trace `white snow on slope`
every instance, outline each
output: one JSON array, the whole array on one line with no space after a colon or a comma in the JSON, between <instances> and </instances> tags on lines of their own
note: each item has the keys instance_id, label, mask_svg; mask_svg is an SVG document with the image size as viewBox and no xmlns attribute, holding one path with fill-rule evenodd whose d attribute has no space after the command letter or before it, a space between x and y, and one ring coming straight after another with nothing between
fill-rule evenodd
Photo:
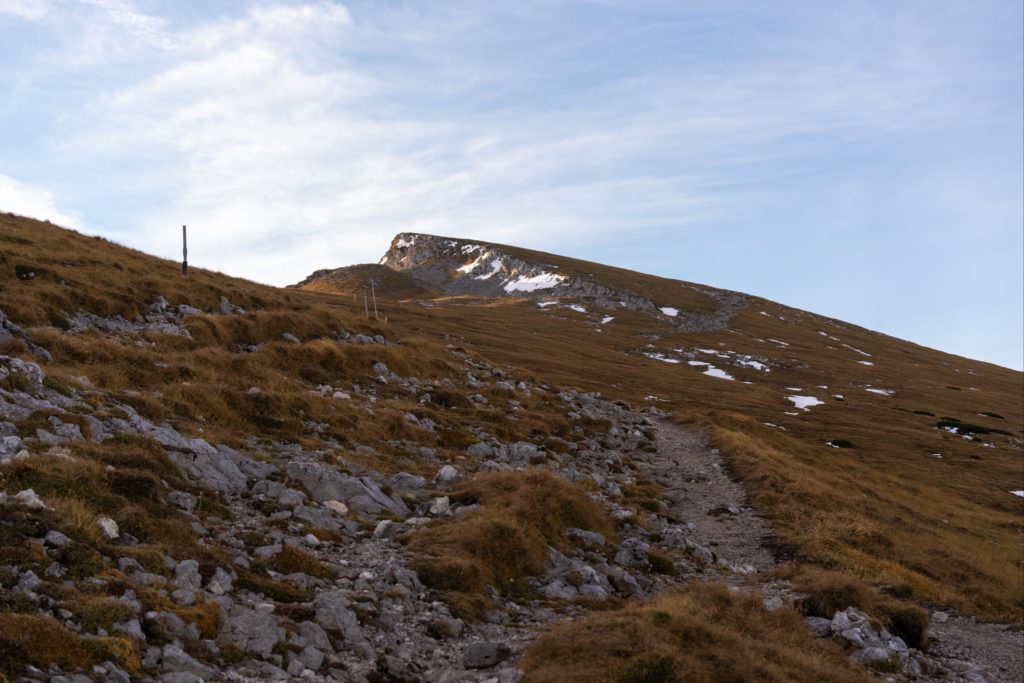
<instances>
[{"instance_id":1,"label":"white snow on slope","mask_svg":"<svg viewBox=\"0 0 1024 683\"><path fill-rule=\"evenodd\" d=\"M483 254L475 260L458 268L457 271L463 273L468 274L481 264L483 258Z\"/></svg>"},{"instance_id":2,"label":"white snow on slope","mask_svg":"<svg viewBox=\"0 0 1024 683\"><path fill-rule=\"evenodd\" d=\"M582 306L577 304L571 304L567 307L574 311L582 313L586 313L586 309Z\"/></svg>"},{"instance_id":3,"label":"white snow on slope","mask_svg":"<svg viewBox=\"0 0 1024 683\"><path fill-rule=\"evenodd\" d=\"M521 277L517 279L509 281L504 287L505 292L512 292L519 291L532 292L541 289L553 288L566 279L565 276L544 272L531 277Z\"/></svg>"},{"instance_id":4,"label":"white snow on slope","mask_svg":"<svg viewBox=\"0 0 1024 683\"><path fill-rule=\"evenodd\" d=\"M666 356L662 354L655 352L645 352L642 354L649 358L672 364L676 364L680 363L680 360Z\"/></svg>"},{"instance_id":5,"label":"white snow on slope","mask_svg":"<svg viewBox=\"0 0 1024 683\"><path fill-rule=\"evenodd\" d=\"M868 357L871 357L871 354L868 353L856 348L844 343L842 346L855 352Z\"/></svg>"},{"instance_id":6,"label":"white snow on slope","mask_svg":"<svg viewBox=\"0 0 1024 683\"><path fill-rule=\"evenodd\" d=\"M601 325L606 324L614 320L614 316L606 316L604 317L603 317L600 323Z\"/></svg>"},{"instance_id":7,"label":"white snow on slope","mask_svg":"<svg viewBox=\"0 0 1024 683\"><path fill-rule=\"evenodd\" d=\"M881 389L879 388L867 387L864 389L868 392L885 396L891 396L894 392L893 390Z\"/></svg>"},{"instance_id":8,"label":"white snow on slope","mask_svg":"<svg viewBox=\"0 0 1024 683\"><path fill-rule=\"evenodd\" d=\"M479 250L482 248L481 245L473 244L466 244L461 247L461 252L468 255L469 254Z\"/></svg>"},{"instance_id":9,"label":"white snow on slope","mask_svg":"<svg viewBox=\"0 0 1024 683\"><path fill-rule=\"evenodd\" d=\"M671 307L662 307L660 309L662 313L670 317L674 317L678 315L679 312L678 309Z\"/></svg>"},{"instance_id":10,"label":"white snow on slope","mask_svg":"<svg viewBox=\"0 0 1024 683\"><path fill-rule=\"evenodd\" d=\"M545 302L541 302L537 303L537 306L543 309L549 306L557 305L559 303L556 301L547 301Z\"/></svg>"},{"instance_id":11,"label":"white snow on slope","mask_svg":"<svg viewBox=\"0 0 1024 683\"><path fill-rule=\"evenodd\" d=\"M874 364L873 362L869 361L857 361L858 364L861 364L867 366L873 366Z\"/></svg>"},{"instance_id":12,"label":"white snow on slope","mask_svg":"<svg viewBox=\"0 0 1024 683\"><path fill-rule=\"evenodd\" d=\"M485 280L489 279L499 272L502 266L501 258L495 258L491 265L491 271L483 275L478 276L474 279L481 280Z\"/></svg>"},{"instance_id":13,"label":"white snow on slope","mask_svg":"<svg viewBox=\"0 0 1024 683\"><path fill-rule=\"evenodd\" d=\"M785 398L792 402L796 408L807 410L811 407L824 404L824 402L812 396L792 395Z\"/></svg>"},{"instance_id":14,"label":"white snow on slope","mask_svg":"<svg viewBox=\"0 0 1024 683\"><path fill-rule=\"evenodd\" d=\"M723 370L712 366L705 370L703 374L721 379L732 380L736 379Z\"/></svg>"},{"instance_id":15,"label":"white snow on slope","mask_svg":"<svg viewBox=\"0 0 1024 683\"><path fill-rule=\"evenodd\" d=\"M408 242L403 238L399 239L396 245L396 247L400 249L408 247L414 245L416 237L414 235Z\"/></svg>"},{"instance_id":16,"label":"white snow on slope","mask_svg":"<svg viewBox=\"0 0 1024 683\"><path fill-rule=\"evenodd\" d=\"M1011 491L1012 495L1024 498L1024 490L1013 490L1015 491Z\"/></svg>"}]
</instances>

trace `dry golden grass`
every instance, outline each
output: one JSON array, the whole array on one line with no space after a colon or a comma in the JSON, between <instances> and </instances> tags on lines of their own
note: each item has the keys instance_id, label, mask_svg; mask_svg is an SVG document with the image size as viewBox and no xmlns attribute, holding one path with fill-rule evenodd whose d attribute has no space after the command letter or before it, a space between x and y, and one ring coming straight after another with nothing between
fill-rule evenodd
<instances>
[{"instance_id":1,"label":"dry golden grass","mask_svg":"<svg viewBox=\"0 0 1024 683\"><path fill-rule=\"evenodd\" d=\"M461 373L451 352L460 350L537 382L591 391L676 413L683 422L706 428L773 527L784 555L844 572L922 602L956 608L990 619L1020 621L1024 501L1008 493L1024 487L1024 394L1021 373L943 353L752 297L723 331L688 335L640 313L592 310L589 316L615 315L598 333L586 316L556 308L541 310L526 300L439 299L429 308L401 301L409 292L396 285L377 292L381 322L364 319L362 303L350 295L275 289L197 269L185 280L175 264L36 221L0 214L0 308L55 355L46 370L54 387L77 386L80 375L152 419L166 420L186 434L241 446L240 435L304 442L303 421L322 422L342 446L405 439L405 447L385 447L368 464L385 471L422 471L408 452L416 445L436 447L449 458L474 441L469 428L481 424L505 441L573 435L562 404L537 394L509 419L507 397L485 391L492 406L470 407L462 392L431 388L438 402L424 406L384 386L375 386L379 399L372 417L359 406L310 395L309 389L321 382L343 387L372 383L371 365L380 359L396 372L428 380ZM245 316L194 315L186 320L193 339L152 335L144 348L99 334L61 335L67 314L80 310L132 317L157 297L212 310L222 294L249 311ZM706 288L550 255L511 250L646 295L658 305L709 313L717 304ZM661 350L717 348L771 359L771 373L719 364L750 385L707 377L694 368L646 359L635 352L648 343ZM146 506L108 489L105 493L52 492L82 519L112 502L126 513ZM993 449L935 428L945 417L1010 434L981 434ZM389 347L337 344L332 335L341 327L391 340ZM825 399L826 404L792 416L788 386ZM410 428L400 417L407 410L439 422L438 434ZM865 392L867 385L896 391L890 398ZM33 268L35 279L19 280L17 266ZM853 448L831 449L825 441L848 440ZM257 353L239 353L240 344L261 344ZM281 341L283 331L299 336L301 345ZM15 346L7 351L30 357L26 349Z\"/></svg>"},{"instance_id":2,"label":"dry golden grass","mask_svg":"<svg viewBox=\"0 0 1024 683\"><path fill-rule=\"evenodd\" d=\"M525 578L541 573L548 565L547 546L565 550L570 540L561 533L564 528L574 527L597 531L614 541L614 526L596 503L579 487L542 469L524 471L480 474L460 485L452 498L459 503L480 505L479 510L466 516L437 522L413 537L410 547L417 557L414 565L425 584L447 593L451 603L466 616L479 616L488 603L486 596L488 586L505 595L520 595L525 591Z\"/></svg>"},{"instance_id":3,"label":"dry golden grass","mask_svg":"<svg viewBox=\"0 0 1024 683\"><path fill-rule=\"evenodd\" d=\"M140 672L140 663L136 645L127 640L115 637L84 639L69 631L53 618L21 614L0 614L0 673L15 678L29 665L41 666L45 668L54 663L66 669L86 669L105 661L112 661L130 673Z\"/></svg>"},{"instance_id":4,"label":"dry golden grass","mask_svg":"<svg viewBox=\"0 0 1024 683\"><path fill-rule=\"evenodd\" d=\"M441 336L457 334L459 345L498 364L518 366L547 381L676 412L682 422L709 430L734 471L750 485L756 506L769 518L784 555L846 571L876 585L908 589L917 601L958 609L986 618L1020 623L1024 613L1022 544L1024 501L1008 491L1024 488L1024 376L1016 371L947 354L750 296L746 307L733 318L728 329L707 333L680 333L646 315L614 310L590 310L592 320L608 313L616 318L599 331L582 315L555 308L540 310L530 301L510 299L483 301L469 298L440 300L430 309L399 302L382 303L391 325ZM645 294L657 303L687 310L710 310L710 296L692 285L548 255L536 258ZM636 355L654 331L658 350L716 348L771 359L772 371L766 374L711 358L745 384L708 377L684 364L670 365ZM992 449L936 428L947 416L994 431L980 436ZM784 397L796 393L819 396L826 404L798 414ZM868 386L894 390L890 398L865 391ZM848 440L854 448L832 449L825 443Z\"/></svg>"},{"instance_id":5,"label":"dry golden grass","mask_svg":"<svg viewBox=\"0 0 1024 683\"><path fill-rule=\"evenodd\" d=\"M800 591L806 594L801 607L807 614L831 619L836 612L852 606L858 608L878 620L880 624L899 636L912 647L922 649L927 645L928 637L927 632L930 620L927 611L920 607L883 594L850 575L807 566L787 565L779 571L780 576L791 580Z\"/></svg>"},{"instance_id":6,"label":"dry golden grass","mask_svg":"<svg viewBox=\"0 0 1024 683\"><path fill-rule=\"evenodd\" d=\"M816 640L803 625L800 614L785 608L768 613L758 597L732 592L722 585L695 583L681 591L662 594L643 604L593 615L555 629L535 642L525 654L526 683L703 683L742 681L814 682L823 681L852 682L872 680L867 675L853 670L838 647L827 641Z\"/></svg>"}]
</instances>

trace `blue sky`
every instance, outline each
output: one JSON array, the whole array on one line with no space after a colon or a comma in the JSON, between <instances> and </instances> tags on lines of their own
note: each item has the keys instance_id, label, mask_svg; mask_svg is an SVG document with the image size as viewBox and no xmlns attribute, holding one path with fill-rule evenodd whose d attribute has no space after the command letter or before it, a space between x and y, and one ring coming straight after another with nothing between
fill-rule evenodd
<instances>
[{"instance_id":1,"label":"blue sky","mask_svg":"<svg viewBox=\"0 0 1024 683\"><path fill-rule=\"evenodd\" d=\"M1022 11L1019 0L641 2L620 0L487 2L88 0L0 0L0 209L45 218L161 255L177 257L180 224L190 224L190 262L271 284L291 284L315 269L377 260L398 231L419 231L511 243L755 294L959 354L1021 369L1024 359L1024 267Z\"/></svg>"}]
</instances>

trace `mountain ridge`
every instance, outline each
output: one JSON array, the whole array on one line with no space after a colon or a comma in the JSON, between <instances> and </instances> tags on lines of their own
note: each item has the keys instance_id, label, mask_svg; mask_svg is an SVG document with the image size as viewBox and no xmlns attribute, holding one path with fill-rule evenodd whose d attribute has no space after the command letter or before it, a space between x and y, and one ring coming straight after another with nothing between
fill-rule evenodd
<instances>
[{"instance_id":1,"label":"mountain ridge","mask_svg":"<svg viewBox=\"0 0 1024 683\"><path fill-rule=\"evenodd\" d=\"M276 289L195 268L183 279L178 264L29 219L0 214L0 674L16 680L62 680L73 672L99 679L194 680L226 676L250 680L650 681L728 674L733 680L866 680L877 667L896 680L1012 681L1020 676L1020 526L1024 424L1023 374L943 353L748 295L723 325L686 326L724 306L709 288L505 246L462 273L479 255L437 251L417 265L486 286L495 257L525 262L500 274L499 292L537 266L648 300L656 312L586 288L460 294L377 264L329 270L298 288Z\"/></svg>"}]
</instances>

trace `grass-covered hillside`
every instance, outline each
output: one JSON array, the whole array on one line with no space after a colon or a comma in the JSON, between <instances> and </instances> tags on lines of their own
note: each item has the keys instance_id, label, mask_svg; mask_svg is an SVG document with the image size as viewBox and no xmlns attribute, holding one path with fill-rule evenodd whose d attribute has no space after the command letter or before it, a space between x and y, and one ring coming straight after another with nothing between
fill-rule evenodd
<instances>
[{"instance_id":1,"label":"grass-covered hillside","mask_svg":"<svg viewBox=\"0 0 1024 683\"><path fill-rule=\"evenodd\" d=\"M912 681L1003 674L928 625L935 610L1021 627L1021 499L1009 492L1024 488L1022 374L924 348L760 299L499 245L508 263L535 264L585 281L574 293L514 292L507 296L446 294L445 263L425 264L432 280L379 265L325 271L297 288L278 289L195 268L183 278L178 264L36 220L0 213L0 680L157 680L527 681L860 680L879 672ZM492 267L460 242L470 280ZM361 293L373 277L378 315Z\"/></svg>"}]
</instances>

